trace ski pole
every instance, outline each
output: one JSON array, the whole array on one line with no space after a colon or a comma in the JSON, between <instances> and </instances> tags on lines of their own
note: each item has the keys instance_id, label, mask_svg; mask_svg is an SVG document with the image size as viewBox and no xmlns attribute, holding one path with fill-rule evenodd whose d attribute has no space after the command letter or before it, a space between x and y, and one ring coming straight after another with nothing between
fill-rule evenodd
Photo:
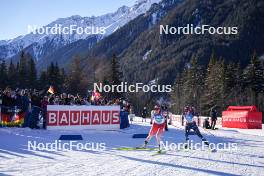
<instances>
[{"instance_id":1,"label":"ski pole","mask_svg":"<svg viewBox=\"0 0 264 176\"><path fill-rule=\"evenodd\" d=\"M215 137L217 137L215 135L208 130L204 128L202 128L202 129L211 135Z\"/></svg>"}]
</instances>

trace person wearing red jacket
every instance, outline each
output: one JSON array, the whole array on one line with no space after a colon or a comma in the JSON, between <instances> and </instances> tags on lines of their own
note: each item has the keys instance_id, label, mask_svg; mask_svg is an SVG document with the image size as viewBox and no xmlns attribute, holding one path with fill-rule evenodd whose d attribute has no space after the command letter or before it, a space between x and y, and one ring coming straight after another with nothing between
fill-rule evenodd
<instances>
[{"instance_id":1,"label":"person wearing red jacket","mask_svg":"<svg viewBox=\"0 0 264 176\"><path fill-rule=\"evenodd\" d=\"M156 139L158 144L159 150L159 151L161 150L160 141L161 141L161 137L163 134L165 130L165 118L162 112L160 107L156 105L154 108L154 112L151 117L153 122L152 125L152 126L147 137L144 142L144 146L143 144L142 148L146 148L146 147L148 143L154 135L156 135Z\"/></svg>"}]
</instances>

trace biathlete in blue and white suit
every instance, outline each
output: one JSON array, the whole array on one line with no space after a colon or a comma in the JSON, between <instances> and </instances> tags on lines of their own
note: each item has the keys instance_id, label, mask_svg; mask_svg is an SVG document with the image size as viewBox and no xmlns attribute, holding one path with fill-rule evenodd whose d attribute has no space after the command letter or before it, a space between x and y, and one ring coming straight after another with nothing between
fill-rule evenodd
<instances>
[{"instance_id":1,"label":"biathlete in blue and white suit","mask_svg":"<svg viewBox=\"0 0 264 176\"><path fill-rule=\"evenodd\" d=\"M193 119L195 115L195 111L193 107L190 107L188 106L184 108L183 116L186 121L185 128L185 129L186 144L188 144L184 147L188 147L189 141L190 130L192 129L198 137L200 137L204 143L204 144L209 145L209 143L203 136L200 132L198 126L197 126L195 121Z\"/></svg>"}]
</instances>

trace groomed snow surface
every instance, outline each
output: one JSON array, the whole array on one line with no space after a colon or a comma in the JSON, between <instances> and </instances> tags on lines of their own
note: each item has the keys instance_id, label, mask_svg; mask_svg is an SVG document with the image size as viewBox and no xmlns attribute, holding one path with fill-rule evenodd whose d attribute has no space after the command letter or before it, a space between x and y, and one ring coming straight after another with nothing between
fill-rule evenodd
<instances>
[{"instance_id":1,"label":"groomed snow surface","mask_svg":"<svg viewBox=\"0 0 264 176\"><path fill-rule=\"evenodd\" d=\"M133 147L141 145L144 139L133 139L132 135L136 133L148 133L150 127L149 123L134 122L131 127L123 130L105 131L92 130L74 131L60 131L36 130L17 128L0 128L0 175L82 175L95 176L102 175L119 176L123 175L132 176L132 175L139 176L144 175L148 176L159 175L165 176L186 175L264 175L264 136L252 134L246 134L234 129L221 129L207 132L201 128L203 134L210 142L215 143L223 142L224 143L232 142L238 144L238 150L234 151L218 151L214 153L204 150L191 150L187 151L181 150L173 151L169 151L165 154L152 156L155 151L122 151L114 149L117 147ZM106 150L102 151L28 151L27 148L28 141L47 142L53 142L58 139L63 134L81 134L83 138L82 143L91 142L102 142L106 144ZM170 143L178 143L184 141L184 131L182 126L169 126L169 131L164 134L163 141L167 141ZM150 143L150 147L154 147L156 143L154 138ZM194 141L199 142L201 141L195 136L190 136ZM257 132L263 133L263 129Z\"/></svg>"}]
</instances>

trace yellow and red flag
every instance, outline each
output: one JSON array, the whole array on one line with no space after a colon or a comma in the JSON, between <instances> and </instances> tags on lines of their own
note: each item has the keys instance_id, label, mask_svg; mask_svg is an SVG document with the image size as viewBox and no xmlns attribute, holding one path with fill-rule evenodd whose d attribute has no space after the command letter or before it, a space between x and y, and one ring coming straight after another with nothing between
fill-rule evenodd
<instances>
[{"instance_id":1,"label":"yellow and red flag","mask_svg":"<svg viewBox=\"0 0 264 176\"><path fill-rule=\"evenodd\" d=\"M54 88L53 86L50 86L47 92L51 94L54 94L55 93Z\"/></svg>"}]
</instances>

